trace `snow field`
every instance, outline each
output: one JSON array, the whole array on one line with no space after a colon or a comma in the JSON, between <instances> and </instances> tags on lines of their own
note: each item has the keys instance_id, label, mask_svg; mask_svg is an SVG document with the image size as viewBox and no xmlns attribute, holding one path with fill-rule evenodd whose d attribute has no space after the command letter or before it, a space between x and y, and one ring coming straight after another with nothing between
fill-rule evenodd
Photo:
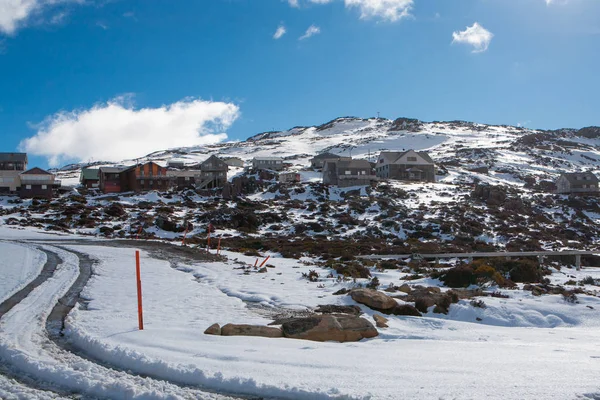
<instances>
[{"instance_id":1,"label":"snow field","mask_svg":"<svg viewBox=\"0 0 600 400\"><path fill-rule=\"evenodd\" d=\"M33 249L26 246L0 242L1 249L0 254L0 275L3 277L0 280L0 303L7 299L20 290L36 277L41 271L46 261L46 257L45 253Z\"/></svg>"},{"instance_id":2,"label":"snow field","mask_svg":"<svg viewBox=\"0 0 600 400\"><path fill-rule=\"evenodd\" d=\"M132 250L77 246L77 250L102 259L85 292L90 307L73 312L68 321L68 335L75 344L116 365L143 373L152 373L181 383L198 384L210 389L288 399L359 398L384 399L423 398L561 399L600 392L597 376L600 371L599 299L580 295L581 304L567 304L554 295L531 299L524 292L513 299L483 298L488 306L485 310L474 310L465 300L453 306L448 316L429 313L422 318L389 316L389 328L380 331L379 337L355 343L323 343L297 340L248 337L227 337L203 335L203 330L213 323L268 324L268 309L276 311L286 308L302 309L320 304L355 304L349 296L331 296L332 292L353 283L338 283L329 277L311 284L300 276L314 266L272 255L268 263L276 266L263 275L253 271L246 275L239 267L254 264L254 258L227 252L229 262L180 265L176 269L164 261L154 260L145 253L142 262L142 278L144 290L145 331L137 331L135 284ZM399 285L401 272L376 273L384 285L392 281ZM372 320L373 311L361 305L365 318ZM258 310L243 301L262 306ZM317 269L322 278L329 272ZM484 321L477 323L474 318L481 315Z\"/></svg>"}]
</instances>

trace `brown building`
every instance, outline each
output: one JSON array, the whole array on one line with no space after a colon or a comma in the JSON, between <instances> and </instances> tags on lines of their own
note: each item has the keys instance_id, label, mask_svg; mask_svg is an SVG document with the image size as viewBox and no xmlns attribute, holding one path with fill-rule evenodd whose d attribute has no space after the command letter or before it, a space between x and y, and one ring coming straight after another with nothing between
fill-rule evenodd
<instances>
[{"instance_id":1,"label":"brown building","mask_svg":"<svg viewBox=\"0 0 600 400\"><path fill-rule=\"evenodd\" d=\"M200 182L196 184L196 189L210 189L223 187L227 181L227 174L229 166L224 161L213 155L200 164Z\"/></svg>"},{"instance_id":2,"label":"brown building","mask_svg":"<svg viewBox=\"0 0 600 400\"><path fill-rule=\"evenodd\" d=\"M53 198L53 188L60 186L60 181L56 181L54 174L37 167L35 167L20 174L21 187L19 189L19 196L22 198Z\"/></svg>"},{"instance_id":3,"label":"brown building","mask_svg":"<svg viewBox=\"0 0 600 400\"><path fill-rule=\"evenodd\" d=\"M159 165L153 162L148 162L130 167L124 170L120 173L121 187L121 191L129 191L140 192L153 190L164 191L168 190L171 187L170 182L170 178L167 173L167 168Z\"/></svg>"},{"instance_id":4,"label":"brown building","mask_svg":"<svg viewBox=\"0 0 600 400\"><path fill-rule=\"evenodd\" d=\"M99 170L99 187L102 192L107 193L118 193L123 191L127 191L127 188L123 188L121 174L126 168L124 167L101 167Z\"/></svg>"},{"instance_id":5,"label":"brown building","mask_svg":"<svg viewBox=\"0 0 600 400\"><path fill-rule=\"evenodd\" d=\"M281 172L283 173L279 173L278 178L279 182L282 183L291 183L300 182L301 177L299 173L295 172Z\"/></svg>"},{"instance_id":6,"label":"brown building","mask_svg":"<svg viewBox=\"0 0 600 400\"><path fill-rule=\"evenodd\" d=\"M340 187L361 186L368 185L377 180L370 162L366 160L352 160L348 161L340 161L328 162L324 165L323 172L323 183L325 184L336 185Z\"/></svg>"}]
</instances>

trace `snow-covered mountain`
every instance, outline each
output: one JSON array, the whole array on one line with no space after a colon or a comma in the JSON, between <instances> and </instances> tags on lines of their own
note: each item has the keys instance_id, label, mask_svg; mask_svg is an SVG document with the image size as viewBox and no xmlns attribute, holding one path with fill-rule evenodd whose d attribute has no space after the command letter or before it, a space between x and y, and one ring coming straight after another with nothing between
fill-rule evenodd
<instances>
[{"instance_id":1,"label":"snow-covered mountain","mask_svg":"<svg viewBox=\"0 0 600 400\"><path fill-rule=\"evenodd\" d=\"M146 156L143 160L152 160L160 163L175 159L193 164L204 160L213 154L223 157L234 156L247 160L257 156L281 156L297 170L309 165L308 160L315 155L327 151L342 155L374 160L379 152L408 149L427 150L443 172L448 171L451 180L468 182L474 179L495 183L504 183L519 186L538 183L542 180L553 180L562 172L596 169L600 166L600 128L564 129L550 131L526 129L521 127L488 125L461 121L439 122L422 122L415 119L401 118L394 120L371 118L342 117L319 126L307 127L295 127L286 131L276 131L257 134L244 141L236 141L206 146L179 148L157 151ZM63 172L76 170L82 165L70 165L63 168ZM137 160L123 160L121 164L132 164Z\"/></svg>"}]
</instances>

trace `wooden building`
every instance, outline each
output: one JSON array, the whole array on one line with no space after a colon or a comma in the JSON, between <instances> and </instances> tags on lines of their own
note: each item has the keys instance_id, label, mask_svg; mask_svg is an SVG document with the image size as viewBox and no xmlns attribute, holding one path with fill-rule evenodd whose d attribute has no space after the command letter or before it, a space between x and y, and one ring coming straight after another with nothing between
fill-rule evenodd
<instances>
[{"instance_id":1,"label":"wooden building","mask_svg":"<svg viewBox=\"0 0 600 400\"><path fill-rule=\"evenodd\" d=\"M283 159L280 157L254 157L252 160L252 168L256 170L269 170L280 171L284 169Z\"/></svg>"},{"instance_id":2,"label":"wooden building","mask_svg":"<svg viewBox=\"0 0 600 400\"><path fill-rule=\"evenodd\" d=\"M127 188L124 189L122 183L121 174L127 167L101 167L99 170L99 187L102 192L107 193L118 193L123 191L127 191Z\"/></svg>"},{"instance_id":3,"label":"wooden building","mask_svg":"<svg viewBox=\"0 0 600 400\"><path fill-rule=\"evenodd\" d=\"M311 159L310 158L311 167L315 169L322 169L327 162L344 161L349 161L353 159L350 157L346 157L335 154L327 152L317 155Z\"/></svg>"},{"instance_id":4,"label":"wooden building","mask_svg":"<svg viewBox=\"0 0 600 400\"><path fill-rule=\"evenodd\" d=\"M99 168L82 168L80 175L80 184L88 188L98 188L100 180L99 172Z\"/></svg>"},{"instance_id":5,"label":"wooden building","mask_svg":"<svg viewBox=\"0 0 600 400\"><path fill-rule=\"evenodd\" d=\"M26 153L0 153L0 193L16 193L21 185L20 178L21 173L27 170L28 159Z\"/></svg>"},{"instance_id":6,"label":"wooden building","mask_svg":"<svg viewBox=\"0 0 600 400\"><path fill-rule=\"evenodd\" d=\"M151 161L143 164L140 164L127 168L120 173L121 181L121 191L129 191L140 192L153 190L162 191L166 191L171 187L170 182L170 178L167 173L167 168L159 165Z\"/></svg>"},{"instance_id":7,"label":"wooden building","mask_svg":"<svg viewBox=\"0 0 600 400\"><path fill-rule=\"evenodd\" d=\"M388 179L392 179L408 181L435 182L435 165L433 161L425 151L418 152L411 150L400 152L381 152L379 156L376 168L376 174L379 178Z\"/></svg>"},{"instance_id":8,"label":"wooden building","mask_svg":"<svg viewBox=\"0 0 600 400\"><path fill-rule=\"evenodd\" d=\"M21 186L19 189L19 196L22 198L53 198L54 189L60 185L60 182L55 179L55 175L38 167L36 167L20 173L20 178Z\"/></svg>"},{"instance_id":9,"label":"wooden building","mask_svg":"<svg viewBox=\"0 0 600 400\"><path fill-rule=\"evenodd\" d=\"M282 183L293 183L300 182L301 177L299 173L295 172L281 172L283 173L279 173L278 178L279 182Z\"/></svg>"},{"instance_id":10,"label":"wooden building","mask_svg":"<svg viewBox=\"0 0 600 400\"><path fill-rule=\"evenodd\" d=\"M353 160L347 161L337 160L339 161L328 162L324 165L323 172L323 184L335 185L340 187L361 186L368 185L377 180L370 162L366 160Z\"/></svg>"},{"instance_id":11,"label":"wooden building","mask_svg":"<svg viewBox=\"0 0 600 400\"><path fill-rule=\"evenodd\" d=\"M599 192L599 181L596 175L590 172L579 172L575 173L564 173L557 179L556 184L557 188L556 192L562 194L594 194Z\"/></svg>"},{"instance_id":12,"label":"wooden building","mask_svg":"<svg viewBox=\"0 0 600 400\"><path fill-rule=\"evenodd\" d=\"M229 166L224 161L213 155L200 164L200 182L196 184L196 189L210 189L223 187L227 181L227 174Z\"/></svg>"}]
</instances>

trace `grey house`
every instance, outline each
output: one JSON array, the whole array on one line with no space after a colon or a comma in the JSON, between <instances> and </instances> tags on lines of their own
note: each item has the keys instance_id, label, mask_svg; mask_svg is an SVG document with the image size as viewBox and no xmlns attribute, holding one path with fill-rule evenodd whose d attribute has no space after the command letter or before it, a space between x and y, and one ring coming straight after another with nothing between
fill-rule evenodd
<instances>
[{"instance_id":1,"label":"grey house","mask_svg":"<svg viewBox=\"0 0 600 400\"><path fill-rule=\"evenodd\" d=\"M223 187L227 181L228 166L224 161L213 155L200 164L200 182L196 184L196 189L206 189Z\"/></svg>"},{"instance_id":2,"label":"grey house","mask_svg":"<svg viewBox=\"0 0 600 400\"><path fill-rule=\"evenodd\" d=\"M377 161L376 172L377 176L384 179L392 179L410 181L435 182L435 165L433 161L425 151L417 152L413 150L399 152L381 152Z\"/></svg>"},{"instance_id":3,"label":"grey house","mask_svg":"<svg viewBox=\"0 0 600 400\"><path fill-rule=\"evenodd\" d=\"M271 170L280 171L284 169L283 160L281 157L254 157L252 160L252 168L258 170Z\"/></svg>"},{"instance_id":4,"label":"grey house","mask_svg":"<svg viewBox=\"0 0 600 400\"><path fill-rule=\"evenodd\" d=\"M315 169L322 169L327 162L334 162L339 160L346 161L350 161L352 157L345 157L335 154L329 152L325 152L314 157L310 159L311 167Z\"/></svg>"},{"instance_id":5,"label":"grey house","mask_svg":"<svg viewBox=\"0 0 600 400\"><path fill-rule=\"evenodd\" d=\"M20 179L20 174L27 170L28 159L26 153L0 153L0 193L6 192L11 193L16 193L21 184Z\"/></svg>"},{"instance_id":6,"label":"grey house","mask_svg":"<svg viewBox=\"0 0 600 400\"><path fill-rule=\"evenodd\" d=\"M595 174L588 172L581 172L577 173L563 173L556 182L557 189L557 193L567 194L574 193L597 193L599 190L599 181Z\"/></svg>"},{"instance_id":7,"label":"grey house","mask_svg":"<svg viewBox=\"0 0 600 400\"><path fill-rule=\"evenodd\" d=\"M323 183L340 187L359 186L369 185L378 178L373 173L372 165L366 160L337 160L339 161L327 162L323 168Z\"/></svg>"}]
</instances>

